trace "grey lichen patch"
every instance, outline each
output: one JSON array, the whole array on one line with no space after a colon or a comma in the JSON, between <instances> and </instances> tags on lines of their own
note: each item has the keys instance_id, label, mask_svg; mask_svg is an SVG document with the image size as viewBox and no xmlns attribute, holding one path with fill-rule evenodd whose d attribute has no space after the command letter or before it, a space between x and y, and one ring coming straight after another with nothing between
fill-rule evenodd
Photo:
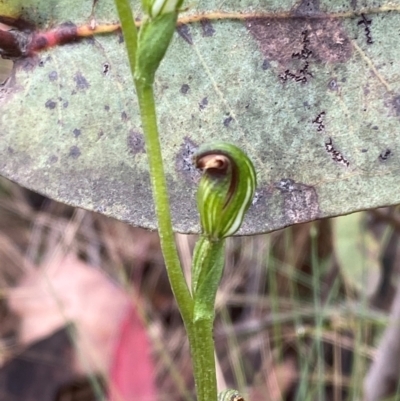
<instances>
[{"instance_id":1,"label":"grey lichen patch","mask_svg":"<svg viewBox=\"0 0 400 401\"><path fill-rule=\"evenodd\" d=\"M268 18L256 18L247 20L246 25L248 29L257 41L263 55L268 61L275 60L284 68L292 67L296 68L299 63L299 59L295 55L304 53L305 43L305 36L307 41L306 46L308 53L307 57L310 61L335 63L344 62L350 59L352 52L352 48L351 43L344 29L340 20L327 17L318 19L300 18L274 19Z\"/></svg>"},{"instance_id":2,"label":"grey lichen patch","mask_svg":"<svg viewBox=\"0 0 400 401\"><path fill-rule=\"evenodd\" d=\"M302 183L298 183L291 179L284 178L274 184L275 188L278 189L283 197L283 213L285 217L285 225L293 224L312 220L318 218L321 214L319 206L318 197L316 190L314 187L306 185Z\"/></svg>"},{"instance_id":3,"label":"grey lichen patch","mask_svg":"<svg viewBox=\"0 0 400 401\"><path fill-rule=\"evenodd\" d=\"M180 92L185 95L189 92L190 86L187 84L183 84L180 89Z\"/></svg>"},{"instance_id":4,"label":"grey lichen patch","mask_svg":"<svg viewBox=\"0 0 400 401\"><path fill-rule=\"evenodd\" d=\"M224 119L223 124L225 127L229 127L229 126L233 119L233 117L229 115L229 116Z\"/></svg>"},{"instance_id":5,"label":"grey lichen patch","mask_svg":"<svg viewBox=\"0 0 400 401\"><path fill-rule=\"evenodd\" d=\"M269 69L271 67L269 62L268 59L264 59L261 67L264 71Z\"/></svg>"},{"instance_id":6,"label":"grey lichen patch","mask_svg":"<svg viewBox=\"0 0 400 401\"><path fill-rule=\"evenodd\" d=\"M294 9L292 10L292 14L297 17L311 17L316 16L321 14L320 9L320 0L300 0L300 4L296 5Z\"/></svg>"},{"instance_id":7,"label":"grey lichen patch","mask_svg":"<svg viewBox=\"0 0 400 401\"><path fill-rule=\"evenodd\" d=\"M57 104L53 99L48 99L45 104L45 107L51 110L55 108Z\"/></svg>"},{"instance_id":8,"label":"grey lichen patch","mask_svg":"<svg viewBox=\"0 0 400 401\"><path fill-rule=\"evenodd\" d=\"M261 207L262 207L266 200L267 199L271 197L272 191L270 187L258 187L255 192L254 196L251 203L251 209L256 210L257 210Z\"/></svg>"},{"instance_id":9,"label":"grey lichen patch","mask_svg":"<svg viewBox=\"0 0 400 401\"><path fill-rule=\"evenodd\" d=\"M215 34L215 30L210 20L206 19L202 19L200 22L202 30L202 36L205 37L211 37Z\"/></svg>"},{"instance_id":10,"label":"grey lichen patch","mask_svg":"<svg viewBox=\"0 0 400 401\"><path fill-rule=\"evenodd\" d=\"M53 70L55 71L51 71L48 75L50 81L56 81L58 79L58 75L57 71Z\"/></svg>"},{"instance_id":11,"label":"grey lichen patch","mask_svg":"<svg viewBox=\"0 0 400 401\"><path fill-rule=\"evenodd\" d=\"M81 134L81 130L77 128L76 127L73 131L73 134L75 138L78 138Z\"/></svg>"},{"instance_id":12,"label":"grey lichen patch","mask_svg":"<svg viewBox=\"0 0 400 401\"><path fill-rule=\"evenodd\" d=\"M193 162L193 156L199 146L188 137L184 137L184 141L180 147L179 151L176 156L176 168L177 172L187 180L191 182L196 181L200 178L200 172L196 168Z\"/></svg>"},{"instance_id":13,"label":"grey lichen patch","mask_svg":"<svg viewBox=\"0 0 400 401\"><path fill-rule=\"evenodd\" d=\"M53 164L57 162L58 160L58 156L54 155L51 155L48 159L49 164Z\"/></svg>"},{"instance_id":14,"label":"grey lichen patch","mask_svg":"<svg viewBox=\"0 0 400 401\"><path fill-rule=\"evenodd\" d=\"M396 116L400 116L400 95L394 97L391 103L394 110Z\"/></svg>"},{"instance_id":15,"label":"grey lichen patch","mask_svg":"<svg viewBox=\"0 0 400 401\"><path fill-rule=\"evenodd\" d=\"M331 78L333 79L330 79L327 86L329 90L333 91L337 91L341 88L340 87L338 83L336 78Z\"/></svg>"},{"instance_id":16,"label":"grey lichen patch","mask_svg":"<svg viewBox=\"0 0 400 401\"><path fill-rule=\"evenodd\" d=\"M78 159L81 154L81 152L78 146L74 145L75 146L71 146L69 152L69 156L73 158L74 159Z\"/></svg>"},{"instance_id":17,"label":"grey lichen patch","mask_svg":"<svg viewBox=\"0 0 400 401\"><path fill-rule=\"evenodd\" d=\"M76 84L76 88L80 90L85 90L89 88L90 86L90 85L87 80L82 74L82 73L78 71L75 75L74 78L74 80Z\"/></svg>"},{"instance_id":18,"label":"grey lichen patch","mask_svg":"<svg viewBox=\"0 0 400 401\"><path fill-rule=\"evenodd\" d=\"M189 26L187 25L181 25L177 27L177 31L178 33L188 44L193 45L193 41Z\"/></svg>"},{"instance_id":19,"label":"grey lichen patch","mask_svg":"<svg viewBox=\"0 0 400 401\"><path fill-rule=\"evenodd\" d=\"M145 152L145 144L143 134L139 132L132 129L129 132L127 139L127 145L130 153L134 155Z\"/></svg>"},{"instance_id":20,"label":"grey lichen patch","mask_svg":"<svg viewBox=\"0 0 400 401\"><path fill-rule=\"evenodd\" d=\"M199 108L200 110L204 110L207 107L208 103L208 99L209 98L205 97L199 102Z\"/></svg>"}]
</instances>

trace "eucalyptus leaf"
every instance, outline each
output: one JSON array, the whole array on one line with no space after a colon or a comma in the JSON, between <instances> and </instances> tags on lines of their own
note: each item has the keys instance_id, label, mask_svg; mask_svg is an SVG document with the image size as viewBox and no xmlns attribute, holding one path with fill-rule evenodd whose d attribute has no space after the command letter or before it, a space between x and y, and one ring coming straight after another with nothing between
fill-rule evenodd
<instances>
[{"instance_id":1,"label":"eucalyptus leaf","mask_svg":"<svg viewBox=\"0 0 400 401\"><path fill-rule=\"evenodd\" d=\"M379 206L400 203L400 138L399 134L400 102L400 1L263 0L195 1L187 2L188 9L180 15L181 24L176 31L171 46L156 75L157 108L175 230L183 232L198 232L199 226L195 196L199 174L192 164L192 155L200 144L217 138L240 146L252 159L257 170L258 190L240 233L249 234L274 230L293 224ZM24 186L66 203L102 213L142 227L156 228L147 163L137 103L122 36L118 32L61 45L15 61L11 76L0 87L0 174ZM67 22L78 24L114 24L117 20L113 0L100 0L93 6L93 0L5 0L0 3L0 15L28 21L42 31ZM132 7L137 11L141 3L135 0Z\"/></svg>"}]
</instances>

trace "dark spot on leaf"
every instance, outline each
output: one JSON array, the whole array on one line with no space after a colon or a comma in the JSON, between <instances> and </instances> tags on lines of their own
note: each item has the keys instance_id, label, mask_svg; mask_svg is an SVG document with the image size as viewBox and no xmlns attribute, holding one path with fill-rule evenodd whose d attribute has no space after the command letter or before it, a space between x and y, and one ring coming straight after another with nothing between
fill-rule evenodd
<instances>
[{"instance_id":1,"label":"dark spot on leaf","mask_svg":"<svg viewBox=\"0 0 400 401\"><path fill-rule=\"evenodd\" d=\"M334 145L331 137L330 137L326 140L325 144L325 148L326 152L330 155L333 161L346 167L349 167L350 163L346 158L340 151L336 149L335 145Z\"/></svg>"},{"instance_id":2,"label":"dark spot on leaf","mask_svg":"<svg viewBox=\"0 0 400 401\"><path fill-rule=\"evenodd\" d=\"M50 72L48 76L49 76L49 80L52 81L54 81L58 79L58 75L57 71L54 71Z\"/></svg>"},{"instance_id":3,"label":"dark spot on leaf","mask_svg":"<svg viewBox=\"0 0 400 401\"><path fill-rule=\"evenodd\" d=\"M306 185L302 183L297 183L291 179L281 179L280 181L275 183L274 187L280 191L283 197L283 211L287 225L302 222L313 220L320 216L320 212L317 193L314 187Z\"/></svg>"},{"instance_id":4,"label":"dark spot on leaf","mask_svg":"<svg viewBox=\"0 0 400 401\"><path fill-rule=\"evenodd\" d=\"M228 117L224 119L223 125L226 127L229 127L230 124L233 119L233 117L232 116L228 116Z\"/></svg>"},{"instance_id":5,"label":"dark spot on leaf","mask_svg":"<svg viewBox=\"0 0 400 401\"><path fill-rule=\"evenodd\" d=\"M312 122L312 123L316 125L317 132L319 132L320 133L325 131L325 125L324 120L326 112L325 111L321 111L315 118Z\"/></svg>"},{"instance_id":6,"label":"dark spot on leaf","mask_svg":"<svg viewBox=\"0 0 400 401\"><path fill-rule=\"evenodd\" d=\"M104 131L102 130L101 129L98 133L98 139L99 139L104 136Z\"/></svg>"},{"instance_id":7,"label":"dark spot on leaf","mask_svg":"<svg viewBox=\"0 0 400 401\"><path fill-rule=\"evenodd\" d=\"M368 149L361 149L361 152L364 153L368 152Z\"/></svg>"},{"instance_id":8,"label":"dark spot on leaf","mask_svg":"<svg viewBox=\"0 0 400 401\"><path fill-rule=\"evenodd\" d=\"M75 80L77 89L81 90L85 90L89 88L90 85L89 84L85 77L80 73L82 72L77 72L74 77L74 82Z\"/></svg>"},{"instance_id":9,"label":"dark spot on leaf","mask_svg":"<svg viewBox=\"0 0 400 401\"><path fill-rule=\"evenodd\" d=\"M80 151L79 147L74 145L75 146L70 147L69 156L75 159L76 159L81 155L81 151Z\"/></svg>"},{"instance_id":10,"label":"dark spot on leaf","mask_svg":"<svg viewBox=\"0 0 400 401\"><path fill-rule=\"evenodd\" d=\"M104 108L105 111L109 111L110 109L109 105L105 105Z\"/></svg>"},{"instance_id":11,"label":"dark spot on leaf","mask_svg":"<svg viewBox=\"0 0 400 401\"><path fill-rule=\"evenodd\" d=\"M13 154L14 154L14 149L13 148L9 146L7 149L8 153Z\"/></svg>"},{"instance_id":12,"label":"dark spot on leaf","mask_svg":"<svg viewBox=\"0 0 400 401\"><path fill-rule=\"evenodd\" d=\"M57 104L54 100L50 99L46 101L45 106L45 107L49 109L53 109L55 108Z\"/></svg>"},{"instance_id":13,"label":"dark spot on leaf","mask_svg":"<svg viewBox=\"0 0 400 401\"><path fill-rule=\"evenodd\" d=\"M400 96L396 96L393 100L392 102L392 106L394 107L395 112L397 116L400 116Z\"/></svg>"},{"instance_id":14,"label":"dark spot on leaf","mask_svg":"<svg viewBox=\"0 0 400 401\"><path fill-rule=\"evenodd\" d=\"M377 126L373 126L372 129L375 130L379 130L379 127Z\"/></svg>"},{"instance_id":15,"label":"dark spot on leaf","mask_svg":"<svg viewBox=\"0 0 400 401\"><path fill-rule=\"evenodd\" d=\"M208 104L208 98L206 97L204 98L203 98L199 104L199 106L200 110L204 110Z\"/></svg>"},{"instance_id":16,"label":"dark spot on leaf","mask_svg":"<svg viewBox=\"0 0 400 401\"><path fill-rule=\"evenodd\" d=\"M358 21L358 25L360 25L364 26L364 31L366 39L367 44L373 44L373 42L370 25L372 24L372 20L368 19L364 14L361 14L361 20Z\"/></svg>"},{"instance_id":17,"label":"dark spot on leaf","mask_svg":"<svg viewBox=\"0 0 400 401\"><path fill-rule=\"evenodd\" d=\"M109 71L110 71L111 67L109 63L105 62L102 67L102 71L103 75L108 75Z\"/></svg>"},{"instance_id":18,"label":"dark spot on leaf","mask_svg":"<svg viewBox=\"0 0 400 401\"><path fill-rule=\"evenodd\" d=\"M55 155L51 155L49 158L49 163L52 164L56 163L58 161L58 157Z\"/></svg>"},{"instance_id":19,"label":"dark spot on leaf","mask_svg":"<svg viewBox=\"0 0 400 401\"><path fill-rule=\"evenodd\" d=\"M178 25L177 30L178 34L189 44L192 45L193 43L193 42L189 26L184 24L179 26Z\"/></svg>"},{"instance_id":20,"label":"dark spot on leaf","mask_svg":"<svg viewBox=\"0 0 400 401\"><path fill-rule=\"evenodd\" d=\"M193 156L199 146L188 137L185 137L183 142L176 157L176 168L178 172L182 173L185 179L192 182L196 181L200 178L201 174L199 170L197 170L193 162Z\"/></svg>"},{"instance_id":21,"label":"dark spot on leaf","mask_svg":"<svg viewBox=\"0 0 400 401\"><path fill-rule=\"evenodd\" d=\"M309 63L307 60L302 67L298 70L292 71L288 69L279 75L280 80L283 84L290 80L298 83L305 84L307 83L309 79L313 77L313 75L309 70Z\"/></svg>"},{"instance_id":22,"label":"dark spot on leaf","mask_svg":"<svg viewBox=\"0 0 400 401\"><path fill-rule=\"evenodd\" d=\"M202 19L200 22L202 30L202 36L205 37L211 37L214 35L215 31L211 22L207 19Z\"/></svg>"},{"instance_id":23,"label":"dark spot on leaf","mask_svg":"<svg viewBox=\"0 0 400 401\"><path fill-rule=\"evenodd\" d=\"M336 78L332 78L328 83L328 86L329 90L333 91L337 91L339 88L339 86L337 82Z\"/></svg>"},{"instance_id":24,"label":"dark spot on leaf","mask_svg":"<svg viewBox=\"0 0 400 401\"><path fill-rule=\"evenodd\" d=\"M121 113L121 117L122 121L126 122L128 119L127 113L124 111Z\"/></svg>"},{"instance_id":25,"label":"dark spot on leaf","mask_svg":"<svg viewBox=\"0 0 400 401\"><path fill-rule=\"evenodd\" d=\"M124 38L122 32L118 35L118 43L120 44L124 43Z\"/></svg>"},{"instance_id":26,"label":"dark spot on leaf","mask_svg":"<svg viewBox=\"0 0 400 401\"><path fill-rule=\"evenodd\" d=\"M73 131L73 134L75 138L79 137L81 134L81 130L77 128L76 127Z\"/></svg>"},{"instance_id":27,"label":"dark spot on leaf","mask_svg":"<svg viewBox=\"0 0 400 401\"><path fill-rule=\"evenodd\" d=\"M381 152L381 154L379 156L379 160L383 162L389 159L389 158L392 154L391 150L388 148Z\"/></svg>"},{"instance_id":28,"label":"dark spot on leaf","mask_svg":"<svg viewBox=\"0 0 400 401\"><path fill-rule=\"evenodd\" d=\"M268 70L270 68L270 64L268 60L266 59L265 58L262 64L262 69L264 70Z\"/></svg>"},{"instance_id":29,"label":"dark spot on leaf","mask_svg":"<svg viewBox=\"0 0 400 401\"><path fill-rule=\"evenodd\" d=\"M183 84L181 87L180 92L183 94L187 94L190 88L191 87L187 84Z\"/></svg>"},{"instance_id":30,"label":"dark spot on leaf","mask_svg":"<svg viewBox=\"0 0 400 401\"><path fill-rule=\"evenodd\" d=\"M303 57L307 54L310 61L335 63L347 61L351 57L353 49L350 41L342 25L341 21L337 19L323 18L312 19L306 18L291 18L283 19L261 18L252 18L246 20L246 26L257 41L264 58L270 61L275 60L279 62L283 71L288 69L291 71L300 69L300 65L304 65L304 62L293 55L299 54ZM307 33L305 42L305 32Z\"/></svg>"},{"instance_id":31,"label":"dark spot on leaf","mask_svg":"<svg viewBox=\"0 0 400 401\"><path fill-rule=\"evenodd\" d=\"M63 108L67 108L69 104L68 100L67 102L66 100L63 104Z\"/></svg>"},{"instance_id":32,"label":"dark spot on leaf","mask_svg":"<svg viewBox=\"0 0 400 401\"><path fill-rule=\"evenodd\" d=\"M145 145L144 138L142 134L142 133L132 130L130 130L127 139L127 143L129 150L130 153L134 155L145 152Z\"/></svg>"},{"instance_id":33,"label":"dark spot on leaf","mask_svg":"<svg viewBox=\"0 0 400 401\"><path fill-rule=\"evenodd\" d=\"M320 0L302 0L300 4L292 11L292 14L297 17L312 17L321 14L320 9Z\"/></svg>"}]
</instances>

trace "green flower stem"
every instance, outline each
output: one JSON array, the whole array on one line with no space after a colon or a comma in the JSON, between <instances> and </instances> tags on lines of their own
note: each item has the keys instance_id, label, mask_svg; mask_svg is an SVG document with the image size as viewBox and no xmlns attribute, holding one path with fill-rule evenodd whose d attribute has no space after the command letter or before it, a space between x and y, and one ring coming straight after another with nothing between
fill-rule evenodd
<instances>
[{"instance_id":1,"label":"green flower stem","mask_svg":"<svg viewBox=\"0 0 400 401\"><path fill-rule=\"evenodd\" d=\"M194 250L192 268L192 290L194 301L193 321L208 319L214 319L215 311L215 298L222 275L224 266L224 240L212 241L207 237L202 236L198 241Z\"/></svg>"},{"instance_id":2,"label":"green flower stem","mask_svg":"<svg viewBox=\"0 0 400 401\"><path fill-rule=\"evenodd\" d=\"M137 44L137 39L138 35L136 26L134 21L134 17L128 0L115 0L115 2L120 22L124 37L126 48L127 48L128 58L132 75L134 78L136 60Z\"/></svg>"},{"instance_id":3,"label":"green flower stem","mask_svg":"<svg viewBox=\"0 0 400 401\"><path fill-rule=\"evenodd\" d=\"M186 326L192 320L193 310L193 301L188 288L180 263L175 243L171 217L167 187L163 165L157 125L156 113L153 90L152 86L139 83L136 80L136 90L138 98L142 122L142 126L145 138L146 148L149 163L151 180L157 218L161 246L171 286L183 319Z\"/></svg>"},{"instance_id":4,"label":"green flower stem","mask_svg":"<svg viewBox=\"0 0 400 401\"><path fill-rule=\"evenodd\" d=\"M191 322L193 311L193 302L180 263L173 234L168 194L159 139L155 106L153 90L152 85L148 85L135 80L136 91L139 104L148 159L154 200L158 225L161 246L169 278L174 295L186 326ZM115 0L127 49L131 72L134 78L135 72L137 41L138 35L130 5L128 0Z\"/></svg>"},{"instance_id":5,"label":"green flower stem","mask_svg":"<svg viewBox=\"0 0 400 401\"><path fill-rule=\"evenodd\" d=\"M213 319L202 319L192 323L188 333L189 340L192 358L193 367L197 398L198 401L217 401L217 392L216 373L214 352L213 327Z\"/></svg>"},{"instance_id":6,"label":"green flower stem","mask_svg":"<svg viewBox=\"0 0 400 401\"><path fill-rule=\"evenodd\" d=\"M217 400L217 392L213 334L214 310L215 295L219 280L215 281L213 278L218 270L213 268L216 264L220 267L224 241L212 243L206 238L200 240L199 251L203 257L198 258L194 255L194 261L199 260L195 268L202 272L210 272L202 282L206 283L211 281L212 285L210 290L204 285L199 286L197 292L191 297L182 272L176 250L172 229L167 190L162 161L161 150L158 137L153 90L152 86L142 85L136 81L136 86L140 107L143 128L146 140L146 148L149 159L150 171L159 227L160 240L170 282L187 331L192 357L197 396L197 401L204 401ZM222 275L222 267L218 276Z\"/></svg>"},{"instance_id":7,"label":"green flower stem","mask_svg":"<svg viewBox=\"0 0 400 401\"><path fill-rule=\"evenodd\" d=\"M217 400L217 389L214 351L213 328L215 312L214 313L215 298L222 274L224 265L224 240L212 241L208 238L203 236L198 241L194 251L192 269L192 290L194 302L194 309L192 325L188 331L190 345L193 358L193 365L198 401Z\"/></svg>"}]
</instances>

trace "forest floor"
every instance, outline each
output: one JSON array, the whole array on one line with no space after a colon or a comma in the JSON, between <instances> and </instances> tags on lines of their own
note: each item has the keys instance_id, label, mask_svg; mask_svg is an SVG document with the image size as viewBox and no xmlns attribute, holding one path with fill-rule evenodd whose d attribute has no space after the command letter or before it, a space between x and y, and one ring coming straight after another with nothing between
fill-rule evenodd
<instances>
[{"instance_id":1,"label":"forest floor","mask_svg":"<svg viewBox=\"0 0 400 401\"><path fill-rule=\"evenodd\" d=\"M157 233L133 227L101 215L57 203L2 179L0 183L0 377L0 399L4 401L108 401L195 400L188 345L167 278ZM386 208L295 226L265 235L228 239L225 271L217 299L215 333L219 387L237 387L249 401L362 400L364 380L385 328L396 289L394 279L399 273L397 208ZM176 238L185 274L190 275L191 254L196 237L177 234Z\"/></svg>"}]
</instances>

